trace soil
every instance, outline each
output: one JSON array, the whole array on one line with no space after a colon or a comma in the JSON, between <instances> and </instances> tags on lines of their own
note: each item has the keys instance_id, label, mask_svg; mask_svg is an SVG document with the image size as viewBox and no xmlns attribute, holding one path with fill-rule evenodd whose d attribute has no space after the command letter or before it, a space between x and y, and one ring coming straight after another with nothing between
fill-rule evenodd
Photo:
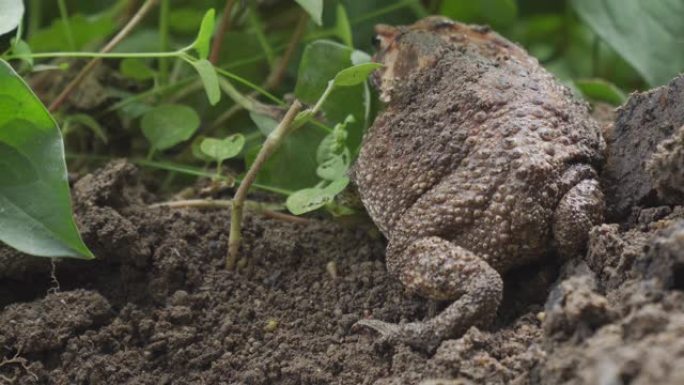
<instances>
[{"instance_id":1,"label":"soil","mask_svg":"<svg viewBox=\"0 0 684 385\"><path fill-rule=\"evenodd\" d=\"M592 229L586 257L544 265L530 265L506 276L506 296L495 324L485 331L473 327L461 338L445 341L432 356L405 346L383 346L370 331L351 328L362 316L397 322L426 319L446 305L406 294L400 283L388 275L383 262L385 241L365 227L314 217L304 224L268 219L251 212L246 215L242 255L252 263L235 273L223 269L229 213L224 210L149 208L149 204L162 200L149 184L142 183L138 169L121 159L79 179L73 186L76 217L85 240L98 258L93 261L65 260L56 263L53 278L50 260L25 256L0 245L0 384L528 384L684 384L684 207L670 200L664 205L653 192L648 200L635 200L622 217ZM615 130L624 129L618 118Z\"/></svg>"}]
</instances>

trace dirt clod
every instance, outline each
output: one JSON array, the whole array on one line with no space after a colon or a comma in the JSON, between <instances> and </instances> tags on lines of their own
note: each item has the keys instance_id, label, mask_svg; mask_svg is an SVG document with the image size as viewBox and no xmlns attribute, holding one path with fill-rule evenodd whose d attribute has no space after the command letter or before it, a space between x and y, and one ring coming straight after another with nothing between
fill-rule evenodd
<instances>
[{"instance_id":1,"label":"dirt clod","mask_svg":"<svg viewBox=\"0 0 684 385\"><path fill-rule=\"evenodd\" d=\"M684 76L680 75L667 85L642 93L634 93L618 111L613 129L606 139L608 143L608 155L602 178L602 186L606 195L609 220L617 220L629 214L631 208L638 204L657 205L656 188L667 189L668 183L664 184L658 175L653 179L647 168L648 163L656 152L659 144L668 139L684 124ZM660 155L661 162L671 163L677 161ZM664 172L669 175L673 173L668 168Z\"/></svg>"}]
</instances>

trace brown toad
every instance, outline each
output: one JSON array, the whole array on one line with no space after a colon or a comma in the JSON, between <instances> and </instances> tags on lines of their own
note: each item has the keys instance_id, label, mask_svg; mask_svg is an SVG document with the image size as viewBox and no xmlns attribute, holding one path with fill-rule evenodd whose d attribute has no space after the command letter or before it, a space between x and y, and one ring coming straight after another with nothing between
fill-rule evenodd
<instances>
[{"instance_id":1,"label":"brown toad","mask_svg":"<svg viewBox=\"0 0 684 385\"><path fill-rule=\"evenodd\" d=\"M601 165L605 145L596 123L590 118L587 105L574 99L573 95L521 48L485 27L464 25L441 17L429 17L409 26L392 27L384 25L376 26L378 51L373 59L385 65L372 76L387 106L364 137L362 148L352 173L367 211L388 240L387 267L410 290L430 299L455 301L439 315L425 322L391 324L376 320L361 320L358 324L374 328L389 342L404 342L430 351L443 339L460 335L470 326L485 326L493 320L502 297L502 273L555 251L562 256L576 256L584 249L589 228L601 222L604 205L594 166Z\"/></svg>"}]
</instances>

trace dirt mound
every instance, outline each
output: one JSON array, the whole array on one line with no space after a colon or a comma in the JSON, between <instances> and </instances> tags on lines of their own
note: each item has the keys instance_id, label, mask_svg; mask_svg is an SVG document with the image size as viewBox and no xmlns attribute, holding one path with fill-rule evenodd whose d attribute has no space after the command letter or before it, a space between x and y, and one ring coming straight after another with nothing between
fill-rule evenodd
<instances>
[{"instance_id":1,"label":"dirt mound","mask_svg":"<svg viewBox=\"0 0 684 385\"><path fill-rule=\"evenodd\" d=\"M363 229L325 220L312 219L307 224L294 224L247 214L242 252L254 262L250 269L235 273L223 269L229 213L209 210L150 208L149 204L159 200L138 178L138 169L121 160L78 180L74 187L75 211L85 241L98 256L96 261L64 260L57 264L58 289L51 280L49 260L23 256L0 245L0 348L0 383L29 384L434 384L684 384L684 208L669 193L665 206L656 197L629 208L618 224L606 224L592 229L586 258L557 265L528 266L506 276L506 295L496 324L489 330L470 329L462 338L444 341L432 357L403 346L383 346L367 331L356 332L350 327L363 316L396 322L427 318L446 305L406 295L400 283L387 275L384 265L384 242ZM656 150L660 159L678 159L683 141L674 138Z\"/></svg>"}]
</instances>

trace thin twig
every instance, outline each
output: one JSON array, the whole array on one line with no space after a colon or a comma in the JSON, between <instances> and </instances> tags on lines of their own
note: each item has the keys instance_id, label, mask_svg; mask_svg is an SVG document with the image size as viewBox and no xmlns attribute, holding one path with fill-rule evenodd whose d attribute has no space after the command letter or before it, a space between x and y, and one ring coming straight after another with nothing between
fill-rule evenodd
<instances>
[{"instance_id":1,"label":"thin twig","mask_svg":"<svg viewBox=\"0 0 684 385\"><path fill-rule=\"evenodd\" d=\"M266 81L263 85L264 88L268 90L272 90L278 87L282 81L286 72L289 63L296 49L304 34L309 18L307 12L302 12L294 31L282 56L278 61L272 72L269 75Z\"/></svg>"},{"instance_id":2,"label":"thin twig","mask_svg":"<svg viewBox=\"0 0 684 385\"><path fill-rule=\"evenodd\" d=\"M224 9L223 14L219 23L218 29L215 35L212 45L209 60L212 64L216 66L218 64L220 55L220 49L223 43L224 38L225 34L230 28L232 19L231 20L233 5L234 7L235 0L227 0Z\"/></svg>"},{"instance_id":3,"label":"thin twig","mask_svg":"<svg viewBox=\"0 0 684 385\"><path fill-rule=\"evenodd\" d=\"M158 0L147 0L125 26L120 30L118 34L107 43L100 51L100 53L105 53L109 52L125 38L139 23L152 7L156 4ZM49 111L53 112L60 108L61 106L72 92L76 89L83 80L97 65L102 60L99 58L94 58L84 66L74 79L72 80L49 106Z\"/></svg>"},{"instance_id":4,"label":"thin twig","mask_svg":"<svg viewBox=\"0 0 684 385\"><path fill-rule=\"evenodd\" d=\"M278 87L283 80L289 63L296 49L304 34L309 18L307 12L303 12L299 20L284 52L281 58L278 59L273 69L267 77L266 81L262 85L263 88L270 91ZM237 103L213 121L210 129L215 129L227 121L234 115L246 107L244 104ZM252 92L242 98L252 101L252 106L258 107L256 99L258 92Z\"/></svg>"},{"instance_id":5,"label":"thin twig","mask_svg":"<svg viewBox=\"0 0 684 385\"><path fill-rule=\"evenodd\" d=\"M241 227L243 215L243 208L247 193L254 182L258 173L264 164L277 149L289 131L295 118L302 108L302 104L299 100L295 100L285 115L276 128L266 139L254 162L240 184L236 192L232 203L231 218L228 247L228 254L226 260L226 269L231 270L235 269L238 252L241 241Z\"/></svg>"},{"instance_id":6,"label":"thin twig","mask_svg":"<svg viewBox=\"0 0 684 385\"><path fill-rule=\"evenodd\" d=\"M150 208L158 208L165 207L174 209L183 208L212 209L223 209L232 207L232 200L197 199L182 200L156 203L148 206ZM266 217L287 222L302 224L311 223L310 219L295 216L273 210L271 206L276 206L267 203L250 201L245 201L245 208L259 213Z\"/></svg>"},{"instance_id":7,"label":"thin twig","mask_svg":"<svg viewBox=\"0 0 684 385\"><path fill-rule=\"evenodd\" d=\"M20 356L21 352L21 347L11 359L3 359L0 363L0 368L9 365L13 364L21 366L27 374L31 375L36 381L40 378L32 371L27 363L28 360ZM0 376L5 381L9 380L8 382L12 383L16 380L16 376L11 379L3 375Z\"/></svg>"}]
</instances>

